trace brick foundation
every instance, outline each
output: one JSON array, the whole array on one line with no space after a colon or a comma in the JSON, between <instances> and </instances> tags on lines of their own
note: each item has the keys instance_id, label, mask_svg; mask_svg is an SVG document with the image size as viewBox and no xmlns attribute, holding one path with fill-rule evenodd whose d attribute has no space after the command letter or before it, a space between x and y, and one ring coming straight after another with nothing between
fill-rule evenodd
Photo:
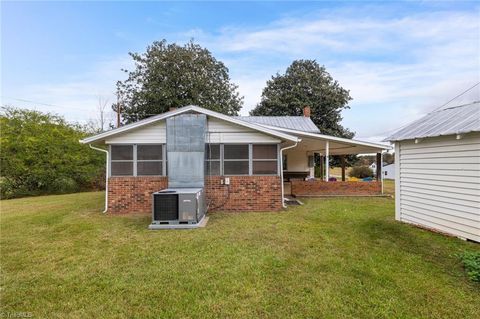
<instances>
[{"instance_id":1,"label":"brick foundation","mask_svg":"<svg viewBox=\"0 0 480 319\"><path fill-rule=\"evenodd\" d=\"M167 177L109 177L108 194L108 212L113 213L138 213L151 212L152 198L152 193L163 189L167 188L168 182Z\"/></svg>"},{"instance_id":2,"label":"brick foundation","mask_svg":"<svg viewBox=\"0 0 480 319\"><path fill-rule=\"evenodd\" d=\"M309 181L299 180L291 180L291 193L295 196L310 196L315 195L319 196L324 195L377 195L381 194L381 182L374 181L368 182L359 181L357 182L348 182L350 181L343 182L339 181L333 182L326 182L318 179Z\"/></svg>"},{"instance_id":3,"label":"brick foundation","mask_svg":"<svg viewBox=\"0 0 480 319\"><path fill-rule=\"evenodd\" d=\"M281 181L279 176L230 176L230 185L222 185L220 181L226 177L219 176L207 176L205 185L207 201L209 204L209 211L276 211L282 209L281 192ZM151 207L152 193L168 187L168 177L109 177L108 202L108 211L111 213L147 213L151 212Z\"/></svg>"},{"instance_id":4,"label":"brick foundation","mask_svg":"<svg viewBox=\"0 0 480 319\"><path fill-rule=\"evenodd\" d=\"M279 176L230 176L230 185L222 185L220 181L226 177L219 176L206 176L206 195L210 211L277 211L282 209L281 188L281 180Z\"/></svg>"}]
</instances>

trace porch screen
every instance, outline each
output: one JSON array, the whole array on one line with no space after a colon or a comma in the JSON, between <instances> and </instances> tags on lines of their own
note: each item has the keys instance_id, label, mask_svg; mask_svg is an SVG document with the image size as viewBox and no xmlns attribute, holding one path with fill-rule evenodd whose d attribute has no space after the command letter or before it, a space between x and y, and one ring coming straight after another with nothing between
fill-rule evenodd
<instances>
[{"instance_id":1,"label":"porch screen","mask_svg":"<svg viewBox=\"0 0 480 319\"><path fill-rule=\"evenodd\" d=\"M154 175L162 175L162 157L163 153L162 149L162 145L137 145L137 176Z\"/></svg>"},{"instance_id":2,"label":"porch screen","mask_svg":"<svg viewBox=\"0 0 480 319\"><path fill-rule=\"evenodd\" d=\"M252 173L255 175L273 175L277 174L278 169L277 150L277 145L273 144L269 145L265 145L261 144L255 145L255 143L252 147Z\"/></svg>"},{"instance_id":3,"label":"porch screen","mask_svg":"<svg viewBox=\"0 0 480 319\"><path fill-rule=\"evenodd\" d=\"M205 175L207 175L216 176L221 175L220 168L221 157L220 156L220 144L206 144L205 147Z\"/></svg>"},{"instance_id":4,"label":"porch screen","mask_svg":"<svg viewBox=\"0 0 480 319\"><path fill-rule=\"evenodd\" d=\"M133 164L134 163L133 156L133 145L111 145L111 176L133 176Z\"/></svg>"},{"instance_id":5,"label":"porch screen","mask_svg":"<svg viewBox=\"0 0 480 319\"><path fill-rule=\"evenodd\" d=\"M224 175L249 175L249 144L233 144L229 145L225 144L224 147L224 160L223 165L224 171Z\"/></svg>"},{"instance_id":6,"label":"porch screen","mask_svg":"<svg viewBox=\"0 0 480 319\"><path fill-rule=\"evenodd\" d=\"M161 144L154 145L150 144L140 144L136 145L111 145L110 176L159 176L163 175L164 156L163 151L163 145Z\"/></svg>"}]
</instances>

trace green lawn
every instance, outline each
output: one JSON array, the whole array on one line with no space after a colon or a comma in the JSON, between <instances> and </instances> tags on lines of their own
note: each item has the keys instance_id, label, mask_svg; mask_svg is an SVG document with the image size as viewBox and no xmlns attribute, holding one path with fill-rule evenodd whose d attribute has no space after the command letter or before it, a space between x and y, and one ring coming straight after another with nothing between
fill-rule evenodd
<instances>
[{"instance_id":1,"label":"green lawn","mask_svg":"<svg viewBox=\"0 0 480 319\"><path fill-rule=\"evenodd\" d=\"M1 202L1 314L28 312L35 318L162 318L166 317L271 318L480 318L480 285L468 281L455 254L468 250L480 250L480 245L461 241L393 221L394 201L389 198L317 199L307 200L306 205L278 213L213 213L207 227L195 230L148 231L149 216L117 216L101 215L103 193L81 193L79 194L18 199Z\"/></svg>"}]
</instances>

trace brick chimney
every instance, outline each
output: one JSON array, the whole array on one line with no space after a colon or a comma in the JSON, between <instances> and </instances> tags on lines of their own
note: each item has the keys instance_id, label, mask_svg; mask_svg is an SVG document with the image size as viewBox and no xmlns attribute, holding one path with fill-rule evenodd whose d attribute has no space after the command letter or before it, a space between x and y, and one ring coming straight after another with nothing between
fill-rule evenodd
<instances>
[{"instance_id":1,"label":"brick chimney","mask_svg":"<svg viewBox=\"0 0 480 319\"><path fill-rule=\"evenodd\" d=\"M303 109L303 113L304 117L310 117L311 113L311 108L309 106L305 106Z\"/></svg>"},{"instance_id":2,"label":"brick chimney","mask_svg":"<svg viewBox=\"0 0 480 319\"><path fill-rule=\"evenodd\" d=\"M170 113L172 111L174 111L178 108L176 107L170 107L169 109Z\"/></svg>"}]
</instances>

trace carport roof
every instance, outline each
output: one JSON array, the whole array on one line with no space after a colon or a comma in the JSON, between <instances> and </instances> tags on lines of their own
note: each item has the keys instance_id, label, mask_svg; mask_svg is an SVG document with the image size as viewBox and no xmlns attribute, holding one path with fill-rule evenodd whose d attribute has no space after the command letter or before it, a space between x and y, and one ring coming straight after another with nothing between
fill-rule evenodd
<instances>
[{"instance_id":1,"label":"carport roof","mask_svg":"<svg viewBox=\"0 0 480 319\"><path fill-rule=\"evenodd\" d=\"M268 126L270 128L274 129L296 136L302 140L298 144L298 146L293 149L305 151L325 151L327 140L329 143L329 154L332 155L365 154L372 153L377 153L391 149L391 146L380 143L376 143L332 136L289 129L279 128Z\"/></svg>"}]
</instances>

